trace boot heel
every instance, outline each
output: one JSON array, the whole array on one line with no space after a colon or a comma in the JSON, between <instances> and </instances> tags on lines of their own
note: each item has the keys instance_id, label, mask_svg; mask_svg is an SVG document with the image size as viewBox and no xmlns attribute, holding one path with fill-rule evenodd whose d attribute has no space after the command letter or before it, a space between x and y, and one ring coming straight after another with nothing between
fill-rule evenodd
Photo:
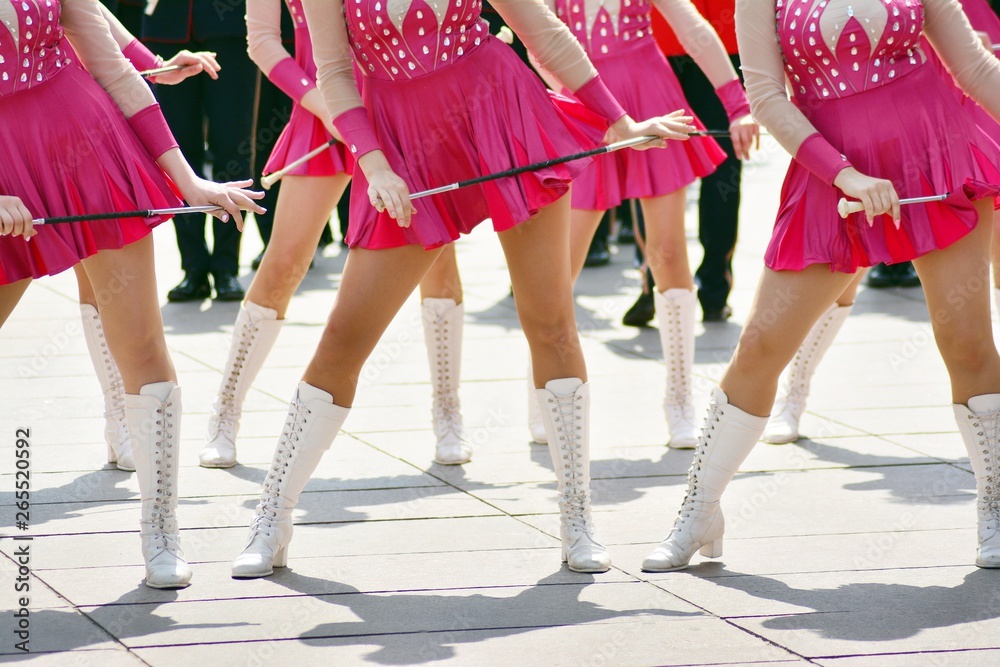
<instances>
[{"instance_id":1,"label":"boot heel","mask_svg":"<svg viewBox=\"0 0 1000 667\"><path fill-rule=\"evenodd\" d=\"M118 460L117 454L114 449L113 445L109 443L107 445L107 462L112 464L116 464Z\"/></svg>"},{"instance_id":2,"label":"boot heel","mask_svg":"<svg viewBox=\"0 0 1000 667\"><path fill-rule=\"evenodd\" d=\"M273 567L286 567L287 563L287 555L288 545L280 548L275 554L273 562Z\"/></svg>"},{"instance_id":3,"label":"boot heel","mask_svg":"<svg viewBox=\"0 0 1000 667\"><path fill-rule=\"evenodd\" d=\"M699 553L703 556L709 558L720 558L723 554L723 538L721 537L712 542L701 546Z\"/></svg>"}]
</instances>

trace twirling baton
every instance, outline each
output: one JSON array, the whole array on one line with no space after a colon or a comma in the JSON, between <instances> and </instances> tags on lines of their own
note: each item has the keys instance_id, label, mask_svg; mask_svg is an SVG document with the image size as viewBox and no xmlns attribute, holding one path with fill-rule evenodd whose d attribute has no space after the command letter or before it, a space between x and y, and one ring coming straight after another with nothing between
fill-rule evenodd
<instances>
[{"instance_id":1,"label":"twirling baton","mask_svg":"<svg viewBox=\"0 0 1000 667\"><path fill-rule=\"evenodd\" d=\"M165 215L173 215L193 213L211 213L224 210L222 206L211 205L197 206L156 209L149 209L119 212L112 212L81 215L32 219L34 225L81 222L129 218L147 218Z\"/></svg>"},{"instance_id":2,"label":"twirling baton","mask_svg":"<svg viewBox=\"0 0 1000 667\"><path fill-rule=\"evenodd\" d=\"M280 170L262 177L261 184L265 190L269 190L276 182L280 180L291 171L304 164L326 151L337 143L337 139L331 138L329 141L297 159Z\"/></svg>"},{"instance_id":3,"label":"twirling baton","mask_svg":"<svg viewBox=\"0 0 1000 667\"><path fill-rule=\"evenodd\" d=\"M564 157L557 158L520 167L443 186L418 192L410 195L410 200L418 199L459 189L550 167L565 163L613 152L659 139L660 137L653 135L646 135L610 144L594 149Z\"/></svg>"},{"instance_id":4,"label":"twirling baton","mask_svg":"<svg viewBox=\"0 0 1000 667\"><path fill-rule=\"evenodd\" d=\"M151 77L176 71L189 67L193 67L197 65L186 65L176 64L174 65L166 66L143 71L139 72L140 76L145 77Z\"/></svg>"},{"instance_id":5,"label":"twirling baton","mask_svg":"<svg viewBox=\"0 0 1000 667\"><path fill-rule=\"evenodd\" d=\"M864 205L861 201L848 200L845 198L841 198L838 203L837 209L840 216L844 218L853 213L864 212ZM900 205L905 205L927 203L943 201L950 197L950 192L945 194L913 198L903 199L898 200Z\"/></svg>"}]
</instances>

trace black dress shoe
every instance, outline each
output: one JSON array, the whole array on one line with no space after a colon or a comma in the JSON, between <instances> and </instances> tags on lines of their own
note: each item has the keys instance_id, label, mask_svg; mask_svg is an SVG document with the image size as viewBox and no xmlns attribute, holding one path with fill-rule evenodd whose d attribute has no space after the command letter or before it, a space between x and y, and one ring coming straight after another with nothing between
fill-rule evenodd
<instances>
[{"instance_id":1,"label":"black dress shoe","mask_svg":"<svg viewBox=\"0 0 1000 667\"><path fill-rule=\"evenodd\" d=\"M214 281L216 294L216 300L223 301L241 301L245 298L245 294L244 290L237 280L235 275L231 274L222 274L214 277Z\"/></svg>"},{"instance_id":2,"label":"black dress shoe","mask_svg":"<svg viewBox=\"0 0 1000 667\"><path fill-rule=\"evenodd\" d=\"M211 297L211 289L207 275L185 274L184 279L176 286L168 292L167 297L169 302L182 302L199 301Z\"/></svg>"},{"instance_id":3,"label":"black dress shoe","mask_svg":"<svg viewBox=\"0 0 1000 667\"><path fill-rule=\"evenodd\" d=\"M730 306L725 305L720 308L707 308L703 307L703 322L723 322L728 320L732 315L732 310Z\"/></svg>"},{"instance_id":4,"label":"black dress shoe","mask_svg":"<svg viewBox=\"0 0 1000 667\"><path fill-rule=\"evenodd\" d=\"M258 270L262 261L266 247L264 251L263 249L251 262L251 267L254 271Z\"/></svg>"},{"instance_id":5,"label":"black dress shoe","mask_svg":"<svg viewBox=\"0 0 1000 667\"><path fill-rule=\"evenodd\" d=\"M585 260L584 267L596 267L606 265L610 263L610 255L607 243L604 239L595 238L591 245Z\"/></svg>"},{"instance_id":6,"label":"black dress shoe","mask_svg":"<svg viewBox=\"0 0 1000 667\"><path fill-rule=\"evenodd\" d=\"M637 300L624 315L622 321L624 325L636 327L646 327L655 318L655 305L653 293L651 291L647 293L641 293Z\"/></svg>"},{"instance_id":7,"label":"black dress shoe","mask_svg":"<svg viewBox=\"0 0 1000 667\"><path fill-rule=\"evenodd\" d=\"M884 264L880 264L873 267L869 272L866 278L866 285L873 288L882 288L891 287L896 285L895 274L892 268Z\"/></svg>"},{"instance_id":8,"label":"black dress shoe","mask_svg":"<svg viewBox=\"0 0 1000 667\"><path fill-rule=\"evenodd\" d=\"M904 262L892 267L895 271L896 285L900 287L916 287L921 285L920 280L913 266L912 262Z\"/></svg>"}]
</instances>

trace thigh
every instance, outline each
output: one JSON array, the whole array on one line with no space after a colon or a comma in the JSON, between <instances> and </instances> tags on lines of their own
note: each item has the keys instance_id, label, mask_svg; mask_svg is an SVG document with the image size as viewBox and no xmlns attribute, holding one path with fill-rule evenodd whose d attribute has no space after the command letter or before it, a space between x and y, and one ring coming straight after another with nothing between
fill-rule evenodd
<instances>
[{"instance_id":1,"label":"thigh","mask_svg":"<svg viewBox=\"0 0 1000 667\"><path fill-rule=\"evenodd\" d=\"M340 174L328 177L286 176L282 181L277 203L271 243L263 261L267 262L267 255L273 246L276 254L285 254L298 249L304 256L312 257L323 229L350 181L350 175Z\"/></svg>"},{"instance_id":2,"label":"thigh","mask_svg":"<svg viewBox=\"0 0 1000 667\"><path fill-rule=\"evenodd\" d=\"M947 248L935 251L912 261L921 281L935 335L939 336L954 328L965 331L976 330L986 332L991 330L989 297L990 279L990 252L993 228L993 215L992 200L981 200L975 204L980 216L980 221L972 232Z\"/></svg>"},{"instance_id":3,"label":"thigh","mask_svg":"<svg viewBox=\"0 0 1000 667\"><path fill-rule=\"evenodd\" d=\"M525 325L525 315L537 317L549 313L563 313L567 310L573 312L570 249L570 198L568 195L543 209L530 220L498 234L507 262L518 313Z\"/></svg>"},{"instance_id":4,"label":"thigh","mask_svg":"<svg viewBox=\"0 0 1000 667\"><path fill-rule=\"evenodd\" d=\"M463 299L463 292L456 253L455 244L453 243L444 247L434 263L425 275L420 284L420 293L421 299L434 298L442 298L451 299L460 304Z\"/></svg>"},{"instance_id":5,"label":"thigh","mask_svg":"<svg viewBox=\"0 0 1000 667\"><path fill-rule=\"evenodd\" d=\"M828 265L813 265L801 271L775 271L765 268L756 292L755 298L732 360L720 384L733 404L752 414L765 415L770 411L780 374L791 360L816 321L844 291L854 279L854 274L830 272Z\"/></svg>"},{"instance_id":6,"label":"thigh","mask_svg":"<svg viewBox=\"0 0 1000 667\"><path fill-rule=\"evenodd\" d=\"M387 327L440 253L440 249L428 251L419 246L405 246L400 248L377 250L354 248L349 253L336 299L319 345L303 377L304 381L331 393L337 405L348 407L352 404L363 364L375 348Z\"/></svg>"}]
</instances>

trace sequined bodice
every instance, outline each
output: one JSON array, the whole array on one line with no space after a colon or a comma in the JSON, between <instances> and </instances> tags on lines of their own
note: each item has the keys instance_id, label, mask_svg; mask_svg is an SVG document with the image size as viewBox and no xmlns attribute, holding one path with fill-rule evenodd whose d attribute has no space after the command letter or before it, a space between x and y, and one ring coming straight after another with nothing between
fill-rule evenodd
<instances>
[{"instance_id":1,"label":"sequined bodice","mask_svg":"<svg viewBox=\"0 0 1000 667\"><path fill-rule=\"evenodd\" d=\"M26 90L47 80L61 68L71 62L61 44L63 32L59 24L60 8L58 0L0 0L0 19L3 25L0 31L0 95L9 95Z\"/></svg>"},{"instance_id":2,"label":"sequined bodice","mask_svg":"<svg viewBox=\"0 0 1000 667\"><path fill-rule=\"evenodd\" d=\"M478 47L489 36L488 23L481 18L482 0L345 0L345 11L349 35L355 57L365 75L385 79L399 79L416 78L452 64Z\"/></svg>"},{"instance_id":3,"label":"sequined bodice","mask_svg":"<svg viewBox=\"0 0 1000 667\"><path fill-rule=\"evenodd\" d=\"M651 18L652 3L648 0L556 0L556 13L568 26L574 35L592 57L599 58L604 55L617 53L640 44L642 39L652 39Z\"/></svg>"},{"instance_id":4,"label":"sequined bodice","mask_svg":"<svg viewBox=\"0 0 1000 667\"><path fill-rule=\"evenodd\" d=\"M796 99L822 99L848 96L887 84L921 66L926 61L918 46L924 18L923 7L918 0L776 0L777 29L786 70Z\"/></svg>"}]
</instances>

